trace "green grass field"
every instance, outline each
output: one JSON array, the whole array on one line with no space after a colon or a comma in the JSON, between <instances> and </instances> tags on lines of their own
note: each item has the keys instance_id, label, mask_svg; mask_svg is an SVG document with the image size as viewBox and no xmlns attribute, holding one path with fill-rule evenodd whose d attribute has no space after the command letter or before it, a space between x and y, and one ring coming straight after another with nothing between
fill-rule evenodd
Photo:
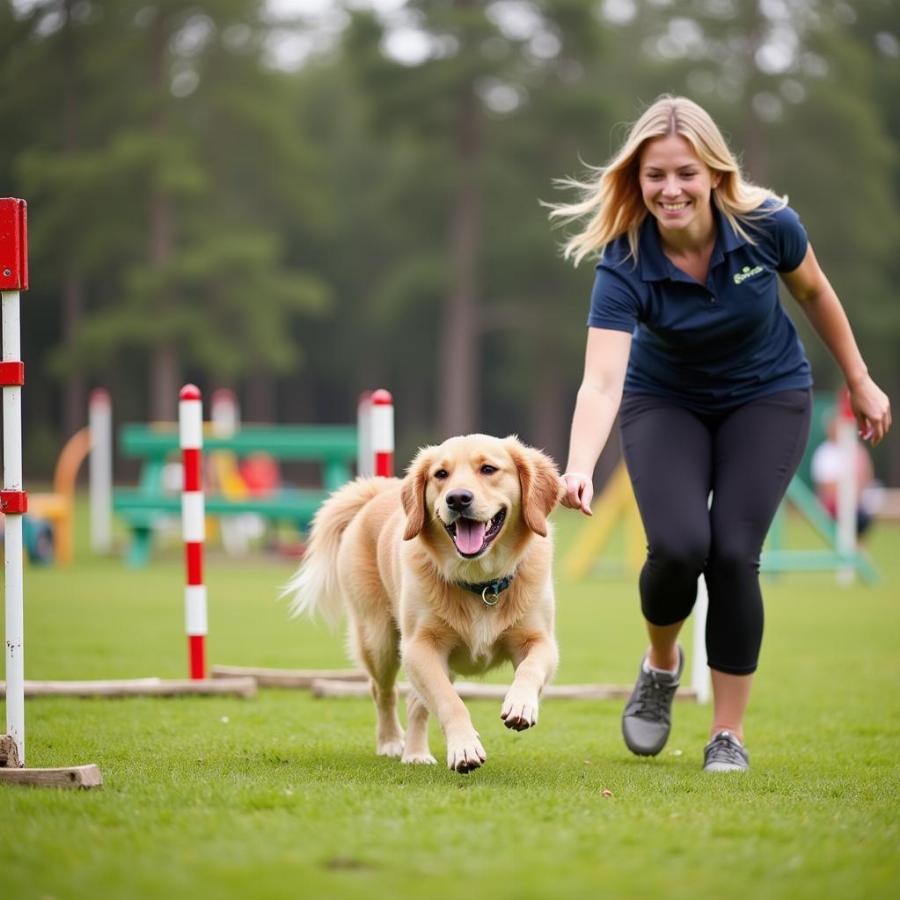
<instances>
[{"instance_id":1,"label":"green grass field","mask_svg":"<svg viewBox=\"0 0 900 900\"><path fill-rule=\"evenodd\" d=\"M766 581L766 640L746 732L754 769L747 775L706 775L699 771L710 708L678 703L670 743L658 758L643 761L628 754L619 735L620 702L547 700L532 732L508 733L499 720L499 701L469 703L489 756L486 767L465 777L439 767L408 767L374 756L373 710L368 699L314 700L307 693L263 689L254 701L222 698L101 700L35 699L26 705L29 766L100 764L105 783L101 791L52 791L0 785L0 891L10 898L264 898L401 896L407 898L667 897L874 898L900 896L900 651L900 529L881 526L870 548L884 578L877 587L837 587L833 576L796 574ZM181 559L174 549L145 571L128 570L115 560L91 560L82 550L72 570L30 568L26 574L26 669L28 678L185 677ZM308 621L290 621L276 597L293 564L272 559L241 562L210 553L207 568L210 602L209 657L215 663L288 667L344 666L343 639ZM558 631L562 660L556 682L632 682L644 644L633 579L599 579L577 584L558 583ZM578 523L574 515L556 513L562 552ZM431 747L442 760L443 742L433 726ZM509 681L510 672L500 670L490 680Z\"/></svg>"}]
</instances>

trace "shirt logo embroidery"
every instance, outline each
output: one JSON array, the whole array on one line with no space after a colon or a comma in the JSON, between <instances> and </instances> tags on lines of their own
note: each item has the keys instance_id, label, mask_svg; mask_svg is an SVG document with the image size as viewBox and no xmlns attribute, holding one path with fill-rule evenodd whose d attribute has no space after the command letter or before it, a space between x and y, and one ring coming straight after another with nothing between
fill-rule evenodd
<instances>
[{"instance_id":1,"label":"shirt logo embroidery","mask_svg":"<svg viewBox=\"0 0 900 900\"><path fill-rule=\"evenodd\" d=\"M763 266L758 265L752 268L748 266L743 267L742 271L733 275L734 284L739 285L748 279L765 271Z\"/></svg>"}]
</instances>

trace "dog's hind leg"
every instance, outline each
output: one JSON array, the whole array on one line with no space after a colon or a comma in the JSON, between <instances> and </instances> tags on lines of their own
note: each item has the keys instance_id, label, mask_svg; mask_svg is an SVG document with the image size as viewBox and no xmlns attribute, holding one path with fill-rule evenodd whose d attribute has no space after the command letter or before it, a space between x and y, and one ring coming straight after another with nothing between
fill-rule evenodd
<instances>
[{"instance_id":1,"label":"dog's hind leg","mask_svg":"<svg viewBox=\"0 0 900 900\"><path fill-rule=\"evenodd\" d=\"M396 679L399 668L399 636L391 623L360 622L354 617L351 630L357 657L370 675L370 687L376 710L376 751L378 755L400 757L404 748L404 734L397 713L397 698Z\"/></svg>"},{"instance_id":2,"label":"dog's hind leg","mask_svg":"<svg viewBox=\"0 0 900 900\"><path fill-rule=\"evenodd\" d=\"M407 698L407 730L403 755L401 761L405 763L436 764L436 758L430 753L428 741L428 722L429 712L424 702L415 690L410 688Z\"/></svg>"}]
</instances>

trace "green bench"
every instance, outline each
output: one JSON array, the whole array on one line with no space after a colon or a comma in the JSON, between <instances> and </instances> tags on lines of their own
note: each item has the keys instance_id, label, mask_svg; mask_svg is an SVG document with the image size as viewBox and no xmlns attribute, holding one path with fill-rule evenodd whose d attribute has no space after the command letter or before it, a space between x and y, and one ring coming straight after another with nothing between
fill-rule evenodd
<instances>
[{"instance_id":1,"label":"green bench","mask_svg":"<svg viewBox=\"0 0 900 900\"><path fill-rule=\"evenodd\" d=\"M279 462L294 461L318 463L321 468L321 488L288 488L260 497L231 498L218 494L206 494L205 513L216 516L255 513L272 522L290 524L301 530L307 529L314 514L328 494L352 478L357 456L357 430L355 426L256 426L250 425L225 438L204 433L204 455L225 450L240 459L262 451ZM150 560L154 531L163 519L180 515L181 499L178 493L166 492L163 487L163 471L166 463L180 460L177 427L128 424L119 429L119 447L123 456L139 459L143 462L138 487L129 489L116 489L113 494L113 509L128 525L131 537L127 560L130 565L143 566Z\"/></svg>"}]
</instances>

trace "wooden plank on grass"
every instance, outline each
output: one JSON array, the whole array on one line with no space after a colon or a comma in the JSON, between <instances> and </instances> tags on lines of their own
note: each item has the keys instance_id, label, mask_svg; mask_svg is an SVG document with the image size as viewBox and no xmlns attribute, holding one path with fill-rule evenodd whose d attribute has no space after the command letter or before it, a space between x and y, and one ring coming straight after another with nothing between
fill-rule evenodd
<instances>
[{"instance_id":1,"label":"wooden plank on grass","mask_svg":"<svg viewBox=\"0 0 900 900\"><path fill-rule=\"evenodd\" d=\"M211 668L211 678L216 679L227 677L253 677L261 687L309 688L315 680L322 679L357 682L362 681L367 682L369 675L362 670L318 669L303 670L293 669L281 669L215 665Z\"/></svg>"},{"instance_id":2,"label":"wooden plank on grass","mask_svg":"<svg viewBox=\"0 0 900 900\"><path fill-rule=\"evenodd\" d=\"M81 788L88 789L102 786L102 777L99 767L93 764L64 768L0 768L0 784L6 783L44 787L73 788Z\"/></svg>"},{"instance_id":3,"label":"wooden plank on grass","mask_svg":"<svg viewBox=\"0 0 900 900\"><path fill-rule=\"evenodd\" d=\"M257 692L257 681L252 677L193 680L165 680L158 678L149 678L124 680L78 681L25 681L25 697L60 696L121 698L139 696L158 696L163 697L205 695L235 695L243 697L254 697ZM0 681L0 697L5 696L6 684Z\"/></svg>"},{"instance_id":4,"label":"wooden plank on grass","mask_svg":"<svg viewBox=\"0 0 900 900\"><path fill-rule=\"evenodd\" d=\"M629 697L634 687L627 685L591 684L571 684L569 685L550 685L544 688L542 694L544 698L569 699L624 699ZM370 696L368 685L357 682L328 679L316 679L311 686L312 694L317 697L347 697ZM454 687L461 699L503 699L509 689L509 685L490 684L466 682L456 682ZM696 700L696 691L684 688L679 690L674 697L678 700ZM409 685L403 681L397 684L400 695L408 693Z\"/></svg>"}]
</instances>

